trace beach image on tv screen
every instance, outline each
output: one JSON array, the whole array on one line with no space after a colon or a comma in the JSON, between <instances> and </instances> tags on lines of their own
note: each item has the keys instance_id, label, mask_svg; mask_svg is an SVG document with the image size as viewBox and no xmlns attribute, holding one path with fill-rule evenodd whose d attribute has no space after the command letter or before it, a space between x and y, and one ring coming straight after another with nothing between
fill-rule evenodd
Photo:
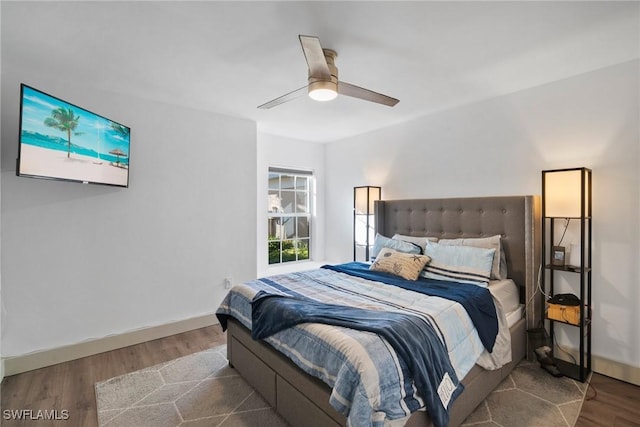
<instances>
[{"instance_id":1,"label":"beach image on tv screen","mask_svg":"<svg viewBox=\"0 0 640 427\"><path fill-rule=\"evenodd\" d=\"M22 85L19 174L37 177L54 178L128 187L130 136L130 129L120 124L27 86Z\"/></svg>"}]
</instances>

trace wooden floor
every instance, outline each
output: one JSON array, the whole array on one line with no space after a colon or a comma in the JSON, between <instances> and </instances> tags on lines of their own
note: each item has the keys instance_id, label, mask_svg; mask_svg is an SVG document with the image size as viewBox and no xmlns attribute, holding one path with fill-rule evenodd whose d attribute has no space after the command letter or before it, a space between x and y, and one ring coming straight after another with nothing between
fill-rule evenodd
<instances>
[{"instance_id":1,"label":"wooden floor","mask_svg":"<svg viewBox=\"0 0 640 427\"><path fill-rule=\"evenodd\" d=\"M212 326L80 359L8 377L3 380L1 388L2 427L24 426L37 427L55 426L74 427L97 427L97 419L94 384L116 376L131 372L226 343L226 337L219 326ZM35 415L37 410L69 410L69 420L56 422L7 420L5 410L33 409Z\"/></svg>"},{"instance_id":2,"label":"wooden floor","mask_svg":"<svg viewBox=\"0 0 640 427\"><path fill-rule=\"evenodd\" d=\"M640 387L602 375L593 373L590 384L576 427L640 427Z\"/></svg>"},{"instance_id":3,"label":"wooden floor","mask_svg":"<svg viewBox=\"0 0 640 427\"><path fill-rule=\"evenodd\" d=\"M125 348L12 376L5 378L0 389L2 414L0 421L2 427L25 426L38 426L93 427L97 425L94 384L110 378L167 361L225 343L226 339L219 326L212 326ZM592 399L585 401L576 427L640 427L640 387L629 384L594 373L591 383L595 386L589 389L587 397L596 396ZM7 410L32 409L34 415L40 410L67 410L70 418L65 421L22 421L7 419Z\"/></svg>"}]
</instances>

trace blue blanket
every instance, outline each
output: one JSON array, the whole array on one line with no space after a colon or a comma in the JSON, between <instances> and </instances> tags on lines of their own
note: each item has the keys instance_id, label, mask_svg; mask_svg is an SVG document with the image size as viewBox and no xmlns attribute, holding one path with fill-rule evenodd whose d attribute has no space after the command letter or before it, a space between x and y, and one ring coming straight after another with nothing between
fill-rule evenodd
<instances>
[{"instance_id":1,"label":"blue blanket","mask_svg":"<svg viewBox=\"0 0 640 427\"><path fill-rule=\"evenodd\" d=\"M320 323L373 332L385 338L408 367L419 393L422 397L435 427L447 426L449 419L448 408L463 389L449 360L446 349L432 325L419 316L398 312L389 312L322 303L307 298L278 295L260 291L255 296L252 302L252 339L263 339L281 331L302 323Z\"/></svg>"},{"instance_id":2,"label":"blue blanket","mask_svg":"<svg viewBox=\"0 0 640 427\"><path fill-rule=\"evenodd\" d=\"M458 302L464 307L475 326L486 350L492 353L498 331L498 320L492 297L488 289L473 284L459 283L422 278L415 281L406 280L392 274L369 270L369 264L357 262L352 262L338 265L324 265L323 268L366 279L385 283L423 294L441 297Z\"/></svg>"}]
</instances>

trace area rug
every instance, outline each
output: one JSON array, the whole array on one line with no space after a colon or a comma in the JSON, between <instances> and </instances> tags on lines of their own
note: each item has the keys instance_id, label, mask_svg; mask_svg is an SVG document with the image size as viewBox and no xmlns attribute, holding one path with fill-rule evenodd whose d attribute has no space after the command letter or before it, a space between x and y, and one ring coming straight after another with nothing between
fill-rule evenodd
<instances>
[{"instance_id":1,"label":"area rug","mask_svg":"<svg viewBox=\"0 0 640 427\"><path fill-rule=\"evenodd\" d=\"M288 425L270 407L227 363L225 345L114 378L95 384L99 427L256 427L283 427ZM573 427L581 409L587 385L567 378L554 378L535 364L522 361L512 372L465 421L464 426L549 427Z\"/></svg>"}]
</instances>

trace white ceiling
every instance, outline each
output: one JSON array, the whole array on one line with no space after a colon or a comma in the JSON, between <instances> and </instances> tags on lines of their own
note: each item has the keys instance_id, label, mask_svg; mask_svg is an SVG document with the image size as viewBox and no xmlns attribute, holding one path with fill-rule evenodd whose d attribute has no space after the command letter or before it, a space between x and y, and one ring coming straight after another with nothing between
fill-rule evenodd
<instances>
[{"instance_id":1,"label":"white ceiling","mask_svg":"<svg viewBox=\"0 0 640 427\"><path fill-rule=\"evenodd\" d=\"M314 141L332 141L442 110L543 84L640 57L640 10L638 2L292 2L73 2L15 3L2 1L2 60L18 57L23 63L47 64L48 72L60 79L105 90L255 120L261 132ZM256 106L306 84L307 70L297 35L317 35L324 47L336 50L341 80L401 99L399 104L392 108L342 96L330 103L319 103L303 97L270 110L258 110ZM24 26L30 22L37 22L37 27Z\"/></svg>"}]
</instances>

